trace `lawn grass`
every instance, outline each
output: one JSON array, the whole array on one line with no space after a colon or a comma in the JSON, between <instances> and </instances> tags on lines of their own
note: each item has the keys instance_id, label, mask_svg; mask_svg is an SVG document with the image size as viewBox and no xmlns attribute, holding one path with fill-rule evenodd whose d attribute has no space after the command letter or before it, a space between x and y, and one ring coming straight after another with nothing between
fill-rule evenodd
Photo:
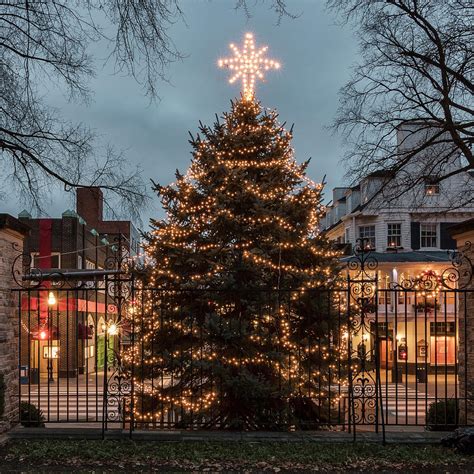
<instances>
[{"instance_id":1,"label":"lawn grass","mask_svg":"<svg viewBox=\"0 0 474 474\"><path fill-rule=\"evenodd\" d=\"M474 464L470 458L438 446L359 444L346 444L247 442L160 442L106 441L12 440L0 449L0 458L5 466L14 470L16 466L23 471L28 468L60 467L74 469L114 470L135 471L150 469L180 471L192 470L225 471L293 471L302 470L337 471L360 470L367 472L378 470L419 471L448 470L452 472L470 472Z\"/></svg>"}]
</instances>

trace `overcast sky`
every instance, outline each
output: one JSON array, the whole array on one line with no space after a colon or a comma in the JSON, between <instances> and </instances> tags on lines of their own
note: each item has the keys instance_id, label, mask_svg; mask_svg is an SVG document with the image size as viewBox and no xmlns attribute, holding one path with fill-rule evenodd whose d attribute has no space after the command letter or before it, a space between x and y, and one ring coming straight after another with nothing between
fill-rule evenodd
<instances>
[{"instance_id":1,"label":"overcast sky","mask_svg":"<svg viewBox=\"0 0 474 474\"><path fill-rule=\"evenodd\" d=\"M343 184L344 166L339 162L343 154L341 137L334 136L325 127L332 121L338 105L337 91L348 80L352 66L357 59L357 47L351 30L337 25L332 14L324 10L324 0L291 0L293 12L302 14L296 19L283 18L279 25L277 15L269 9L269 2L250 2L252 17L248 20L243 11L234 11L235 0L182 0L185 22L177 22L169 32L179 50L187 56L183 61L173 63L169 68L170 84L158 84L161 101L150 105L139 85L129 78L113 75L111 66L100 68L91 85L95 97L90 105L67 103L59 92L49 91L47 99L53 105L59 108L67 119L83 122L96 130L103 139L126 151L129 163L141 165L147 180L151 178L163 185L173 181L175 168L186 171L191 159L188 131L196 132L199 120L208 124L212 123L215 115L228 110L230 100L239 94L239 84L228 85L228 71L216 68L216 62L219 57L230 56L229 43L241 44L245 31L254 32L257 45L269 45L268 56L281 62L282 68L275 72L269 72L265 83L257 84L257 95L264 107L275 108L279 111L281 122L286 121L289 127L294 122L294 147L298 162L313 157L308 172L312 179L319 181L326 175L326 196L328 200L332 187ZM54 196L46 207L50 216L58 216L67 208L73 206L68 196ZM147 228L149 217L163 216L157 197L153 204L143 212L143 227ZM24 206L13 200L2 203L6 212L16 215ZM94 53L102 54L100 45L94 45Z\"/></svg>"}]
</instances>

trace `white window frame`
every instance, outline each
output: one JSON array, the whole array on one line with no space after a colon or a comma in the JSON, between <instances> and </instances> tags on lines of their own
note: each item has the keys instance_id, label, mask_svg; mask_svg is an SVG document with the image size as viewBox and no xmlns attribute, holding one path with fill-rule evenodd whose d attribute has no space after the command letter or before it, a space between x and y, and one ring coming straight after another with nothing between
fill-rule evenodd
<instances>
[{"instance_id":1,"label":"white window frame","mask_svg":"<svg viewBox=\"0 0 474 474\"><path fill-rule=\"evenodd\" d=\"M387 223L387 248L400 248L402 245L402 223L398 222L389 222L391 223ZM398 233L394 234L392 228L392 233L390 230L391 226L398 226ZM396 238L394 239L399 241L395 243L397 244L392 246L391 242L391 238Z\"/></svg>"},{"instance_id":2,"label":"white window frame","mask_svg":"<svg viewBox=\"0 0 474 474\"><path fill-rule=\"evenodd\" d=\"M51 269L61 269L61 253L59 252L51 252L50 256L53 257L53 256L57 256L58 258L58 266L56 267L51 267ZM30 257L31 255L31 261L30 266L31 268L35 268L35 257L39 257L41 253L37 252L31 252Z\"/></svg>"},{"instance_id":3,"label":"white window frame","mask_svg":"<svg viewBox=\"0 0 474 474\"><path fill-rule=\"evenodd\" d=\"M372 250L376 248L376 229L375 225L371 224L367 224L369 225L359 225L358 228L358 234L360 239L364 239L369 241L369 246ZM366 229L370 228L374 229L373 230L373 235L367 235L367 233ZM362 229L365 229L363 233ZM372 234L372 232L369 233Z\"/></svg>"},{"instance_id":4,"label":"white window frame","mask_svg":"<svg viewBox=\"0 0 474 474\"><path fill-rule=\"evenodd\" d=\"M96 263L86 258L85 265L85 269L90 270L95 270L96 268Z\"/></svg>"},{"instance_id":5,"label":"white window frame","mask_svg":"<svg viewBox=\"0 0 474 474\"><path fill-rule=\"evenodd\" d=\"M432 223L426 222L428 223L420 223L420 248L423 249L428 249L439 248L439 227L437 223ZM434 246L428 245L424 245L423 240L424 239L433 239L433 236L423 235L424 230L423 227L427 227L428 226L435 230L435 234L434 238L435 240L435 244Z\"/></svg>"}]
</instances>

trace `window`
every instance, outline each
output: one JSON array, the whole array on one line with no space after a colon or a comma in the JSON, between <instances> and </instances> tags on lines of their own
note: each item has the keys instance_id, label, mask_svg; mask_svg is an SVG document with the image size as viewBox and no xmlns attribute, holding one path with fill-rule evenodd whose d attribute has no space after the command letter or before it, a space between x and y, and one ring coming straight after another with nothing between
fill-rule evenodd
<instances>
[{"instance_id":1,"label":"window","mask_svg":"<svg viewBox=\"0 0 474 474\"><path fill-rule=\"evenodd\" d=\"M389 223L387 226L387 247L396 248L401 247L401 224L399 223Z\"/></svg>"},{"instance_id":2,"label":"window","mask_svg":"<svg viewBox=\"0 0 474 474\"><path fill-rule=\"evenodd\" d=\"M374 334L377 330L378 332L379 337L393 337L393 324L390 322L378 322L376 326L372 320L371 325L371 330Z\"/></svg>"},{"instance_id":3,"label":"window","mask_svg":"<svg viewBox=\"0 0 474 474\"><path fill-rule=\"evenodd\" d=\"M379 305L386 305L384 304L391 305L391 296L392 290L389 288L391 287L390 282L390 276L386 274L380 273L379 276L379 289L380 289L378 297L378 301Z\"/></svg>"},{"instance_id":4,"label":"window","mask_svg":"<svg viewBox=\"0 0 474 474\"><path fill-rule=\"evenodd\" d=\"M350 229L349 227L345 229L345 243L350 243Z\"/></svg>"},{"instance_id":5,"label":"window","mask_svg":"<svg viewBox=\"0 0 474 474\"><path fill-rule=\"evenodd\" d=\"M425 195L438 195L440 190L439 180L438 182L435 178L427 177L426 177L424 181L424 185Z\"/></svg>"},{"instance_id":6,"label":"window","mask_svg":"<svg viewBox=\"0 0 474 474\"><path fill-rule=\"evenodd\" d=\"M440 321L438 322L430 322L430 333L431 351L430 349L431 365L453 365L456 361L456 326L455 322Z\"/></svg>"},{"instance_id":7,"label":"window","mask_svg":"<svg viewBox=\"0 0 474 474\"><path fill-rule=\"evenodd\" d=\"M369 226L360 226L359 229L359 238L362 239L362 242L365 248L375 249L376 242L375 239L375 227L376 226L373 225Z\"/></svg>"},{"instance_id":8,"label":"window","mask_svg":"<svg viewBox=\"0 0 474 474\"><path fill-rule=\"evenodd\" d=\"M421 248L437 248L437 224L433 223L420 224L420 232Z\"/></svg>"},{"instance_id":9,"label":"window","mask_svg":"<svg viewBox=\"0 0 474 474\"><path fill-rule=\"evenodd\" d=\"M432 336L436 335L441 336L455 335L456 331L455 322L448 322L443 321L439 322L430 322L430 332Z\"/></svg>"},{"instance_id":10,"label":"window","mask_svg":"<svg viewBox=\"0 0 474 474\"><path fill-rule=\"evenodd\" d=\"M362 202L365 203L368 201L368 186L366 182L365 182L361 184L361 188Z\"/></svg>"},{"instance_id":11,"label":"window","mask_svg":"<svg viewBox=\"0 0 474 474\"><path fill-rule=\"evenodd\" d=\"M50 255L42 256L37 252L33 252L35 253L31 253L31 268L46 268L57 269L61 268L60 265L61 262L60 253L56 252L51 253Z\"/></svg>"},{"instance_id":12,"label":"window","mask_svg":"<svg viewBox=\"0 0 474 474\"><path fill-rule=\"evenodd\" d=\"M92 358L96 357L95 356L95 346L93 345L89 345L91 346L86 346L84 349L84 355L85 359Z\"/></svg>"}]
</instances>

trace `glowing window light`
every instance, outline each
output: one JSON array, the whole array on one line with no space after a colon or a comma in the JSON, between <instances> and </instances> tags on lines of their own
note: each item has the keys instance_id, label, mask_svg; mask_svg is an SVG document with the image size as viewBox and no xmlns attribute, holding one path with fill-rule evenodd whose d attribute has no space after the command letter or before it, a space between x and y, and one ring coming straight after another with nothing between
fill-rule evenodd
<instances>
[{"instance_id":1,"label":"glowing window light","mask_svg":"<svg viewBox=\"0 0 474 474\"><path fill-rule=\"evenodd\" d=\"M273 69L279 69L281 66L279 62L263 57L269 47L264 47L257 49L255 47L254 38L252 33L246 33L244 40L244 45L241 51L233 44L229 44L235 56L228 58L218 59L218 66L222 68L226 67L234 73L229 80L231 84L240 78L242 81L242 89L243 97L247 100L252 100L254 96L256 78L264 80L264 72Z\"/></svg>"}]
</instances>

